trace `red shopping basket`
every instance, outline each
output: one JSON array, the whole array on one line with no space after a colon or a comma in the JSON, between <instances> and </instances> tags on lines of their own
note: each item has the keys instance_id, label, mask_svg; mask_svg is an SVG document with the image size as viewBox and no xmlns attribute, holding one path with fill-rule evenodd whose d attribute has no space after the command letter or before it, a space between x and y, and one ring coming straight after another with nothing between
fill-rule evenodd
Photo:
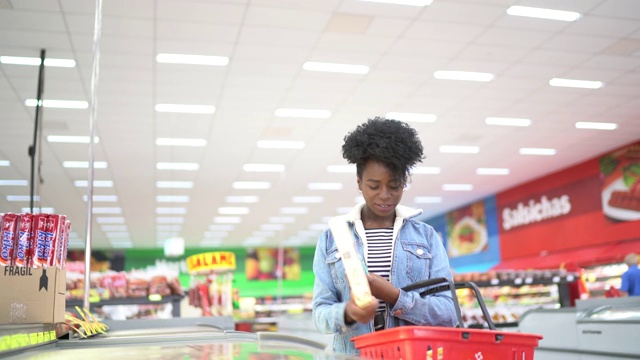
<instances>
[{"instance_id":1,"label":"red shopping basket","mask_svg":"<svg viewBox=\"0 0 640 360\"><path fill-rule=\"evenodd\" d=\"M355 337L351 339L363 358L375 359L436 360L532 360L534 356L534 350L542 336L533 334L497 331L491 319L477 287L474 283L469 282L461 283L454 283L446 278L438 278L416 283L403 289L407 291L431 286L447 282L447 285L436 286L420 293L421 297L446 290L451 290L459 323L462 328L462 321L455 288L469 288L473 290L479 303L490 330L425 326L408 326L392 328Z\"/></svg>"}]
</instances>

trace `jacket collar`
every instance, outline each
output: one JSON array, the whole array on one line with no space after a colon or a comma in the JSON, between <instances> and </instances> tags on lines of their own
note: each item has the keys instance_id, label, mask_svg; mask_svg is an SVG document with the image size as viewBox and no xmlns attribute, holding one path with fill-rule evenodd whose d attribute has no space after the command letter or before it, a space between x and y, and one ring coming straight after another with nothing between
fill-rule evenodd
<instances>
[{"instance_id":1,"label":"jacket collar","mask_svg":"<svg viewBox=\"0 0 640 360\"><path fill-rule=\"evenodd\" d=\"M396 212L396 218L407 219L413 218L423 213L422 209L416 209L401 205L397 205L395 210ZM353 207L350 212L342 216L348 221L352 222L356 221L361 220L361 212L366 203L362 202Z\"/></svg>"}]
</instances>

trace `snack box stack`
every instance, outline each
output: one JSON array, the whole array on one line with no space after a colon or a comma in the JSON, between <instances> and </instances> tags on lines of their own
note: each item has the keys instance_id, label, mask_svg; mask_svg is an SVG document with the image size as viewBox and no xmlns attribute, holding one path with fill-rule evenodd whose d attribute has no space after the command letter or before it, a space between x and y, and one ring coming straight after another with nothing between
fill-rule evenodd
<instances>
[{"instance_id":1,"label":"snack box stack","mask_svg":"<svg viewBox=\"0 0 640 360\"><path fill-rule=\"evenodd\" d=\"M2 241L0 252L0 266L11 266L33 268L47 268L56 267L64 271L67 256L69 235L71 223L64 215L57 214L31 213L6 213L0 215L0 234Z\"/></svg>"}]
</instances>

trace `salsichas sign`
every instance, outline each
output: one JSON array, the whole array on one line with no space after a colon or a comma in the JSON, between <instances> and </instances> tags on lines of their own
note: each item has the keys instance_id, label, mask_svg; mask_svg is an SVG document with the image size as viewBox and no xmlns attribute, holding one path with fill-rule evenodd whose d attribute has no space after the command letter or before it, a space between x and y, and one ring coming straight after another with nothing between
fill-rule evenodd
<instances>
[{"instance_id":1,"label":"salsichas sign","mask_svg":"<svg viewBox=\"0 0 640 360\"><path fill-rule=\"evenodd\" d=\"M541 196L538 200L531 199L525 203L519 202L515 208L505 207L502 211L502 230L508 230L520 226L535 223L569 214L572 208L570 196L565 194L558 197L549 198L545 195Z\"/></svg>"}]
</instances>

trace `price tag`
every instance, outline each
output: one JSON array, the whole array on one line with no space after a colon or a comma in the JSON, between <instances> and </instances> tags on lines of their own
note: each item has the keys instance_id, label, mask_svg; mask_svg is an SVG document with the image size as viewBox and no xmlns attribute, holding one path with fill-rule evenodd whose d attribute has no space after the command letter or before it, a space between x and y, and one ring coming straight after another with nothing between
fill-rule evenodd
<instances>
[{"instance_id":1,"label":"price tag","mask_svg":"<svg viewBox=\"0 0 640 360\"><path fill-rule=\"evenodd\" d=\"M44 332L39 332L37 333L38 341L37 339L38 344L40 344L44 342Z\"/></svg>"},{"instance_id":2,"label":"price tag","mask_svg":"<svg viewBox=\"0 0 640 360\"><path fill-rule=\"evenodd\" d=\"M533 281L533 279L529 277L527 278L525 278L525 283L527 284L531 284Z\"/></svg>"},{"instance_id":3,"label":"price tag","mask_svg":"<svg viewBox=\"0 0 640 360\"><path fill-rule=\"evenodd\" d=\"M58 340L57 339L57 338L55 330L52 330L49 332L50 336L50 341Z\"/></svg>"},{"instance_id":4,"label":"price tag","mask_svg":"<svg viewBox=\"0 0 640 360\"><path fill-rule=\"evenodd\" d=\"M523 280L520 278L516 278L515 280L514 278L514 283L517 285L522 284Z\"/></svg>"},{"instance_id":5,"label":"price tag","mask_svg":"<svg viewBox=\"0 0 640 360\"><path fill-rule=\"evenodd\" d=\"M101 301L99 300L101 300L99 296L90 296L89 298L89 302L92 303L97 303Z\"/></svg>"},{"instance_id":6,"label":"price tag","mask_svg":"<svg viewBox=\"0 0 640 360\"><path fill-rule=\"evenodd\" d=\"M0 338L0 351L5 351L11 349L10 347L11 337L10 335L5 335Z\"/></svg>"},{"instance_id":7,"label":"price tag","mask_svg":"<svg viewBox=\"0 0 640 360\"><path fill-rule=\"evenodd\" d=\"M162 300L162 296L158 294L152 294L148 296L148 299L151 301L160 301Z\"/></svg>"},{"instance_id":8,"label":"price tag","mask_svg":"<svg viewBox=\"0 0 640 360\"><path fill-rule=\"evenodd\" d=\"M572 275L567 275L566 280L568 281L572 281L574 280L574 276Z\"/></svg>"},{"instance_id":9,"label":"price tag","mask_svg":"<svg viewBox=\"0 0 640 360\"><path fill-rule=\"evenodd\" d=\"M29 335L29 339L30 345L37 345L38 343L38 333L30 333Z\"/></svg>"},{"instance_id":10,"label":"price tag","mask_svg":"<svg viewBox=\"0 0 640 360\"><path fill-rule=\"evenodd\" d=\"M45 332L44 335L44 342L47 342L51 341L50 333L49 332Z\"/></svg>"},{"instance_id":11,"label":"price tag","mask_svg":"<svg viewBox=\"0 0 640 360\"><path fill-rule=\"evenodd\" d=\"M495 279L491 279L490 283L492 284L490 285L497 285L501 282L499 281L501 280L497 279L493 278Z\"/></svg>"},{"instance_id":12,"label":"price tag","mask_svg":"<svg viewBox=\"0 0 640 360\"><path fill-rule=\"evenodd\" d=\"M552 279L553 282L556 283L560 282L560 277L558 276L554 276Z\"/></svg>"}]
</instances>

